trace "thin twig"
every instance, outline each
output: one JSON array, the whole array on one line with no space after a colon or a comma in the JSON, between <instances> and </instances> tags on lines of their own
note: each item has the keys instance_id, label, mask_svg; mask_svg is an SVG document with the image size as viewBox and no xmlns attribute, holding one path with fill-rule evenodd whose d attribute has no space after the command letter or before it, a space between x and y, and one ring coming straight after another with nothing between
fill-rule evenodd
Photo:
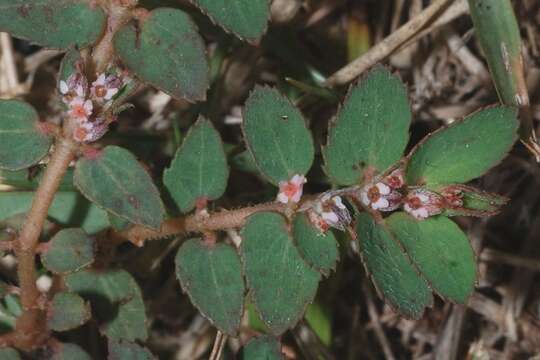
<instances>
[{"instance_id":1,"label":"thin twig","mask_svg":"<svg viewBox=\"0 0 540 360\"><path fill-rule=\"evenodd\" d=\"M534 259L512 254L505 253L494 249L488 248L484 248L479 257L480 261L491 262L499 264L503 264L510 265L516 267L523 268L537 272L540 272L540 260Z\"/></svg>"},{"instance_id":2,"label":"thin twig","mask_svg":"<svg viewBox=\"0 0 540 360\"><path fill-rule=\"evenodd\" d=\"M387 360L394 360L396 359L392 351L390 344L382 327L379 319L379 315L375 306L374 299L370 286L365 283L363 285L366 296L367 304L368 308L368 312L375 335L381 346Z\"/></svg>"},{"instance_id":3,"label":"thin twig","mask_svg":"<svg viewBox=\"0 0 540 360\"><path fill-rule=\"evenodd\" d=\"M2 59L4 63L5 73L8 85L11 93L16 94L19 87L19 82L16 65L11 38L11 37L8 33L2 32L0 35L0 44L2 51Z\"/></svg>"},{"instance_id":4,"label":"thin twig","mask_svg":"<svg viewBox=\"0 0 540 360\"><path fill-rule=\"evenodd\" d=\"M222 355L222 353L227 337L228 336L222 333L222 332L218 330L216 336L214 344L209 360L220 360Z\"/></svg>"},{"instance_id":5,"label":"thin twig","mask_svg":"<svg viewBox=\"0 0 540 360\"><path fill-rule=\"evenodd\" d=\"M415 35L423 29L447 8L455 0L437 0L418 15L405 24L367 52L335 73L326 80L325 84L328 86L333 86L345 84L353 80L369 68L382 60L391 54Z\"/></svg>"}]
</instances>

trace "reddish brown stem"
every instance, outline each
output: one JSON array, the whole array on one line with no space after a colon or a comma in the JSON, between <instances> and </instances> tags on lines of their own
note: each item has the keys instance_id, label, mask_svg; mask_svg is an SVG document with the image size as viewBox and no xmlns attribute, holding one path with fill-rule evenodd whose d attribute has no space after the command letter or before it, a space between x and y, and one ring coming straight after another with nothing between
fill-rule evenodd
<instances>
[{"instance_id":1,"label":"reddish brown stem","mask_svg":"<svg viewBox=\"0 0 540 360\"><path fill-rule=\"evenodd\" d=\"M156 231L140 226L135 226L119 234L138 246L142 246L146 240L188 233L202 233L235 228L242 227L249 216L257 212L264 211L273 211L285 214L287 209L286 205L280 203L272 202L234 210L223 210L219 212L211 214L207 217L203 218L197 215L195 215L167 220L163 223L160 231Z\"/></svg>"},{"instance_id":2,"label":"reddish brown stem","mask_svg":"<svg viewBox=\"0 0 540 360\"><path fill-rule=\"evenodd\" d=\"M137 3L137 1L131 0L112 0L104 1L102 0L102 5L107 9L108 15L106 29L105 33L99 43L94 49L92 55L96 73L101 73L105 71L110 63L114 55L113 42L113 38L118 29L126 23L130 19L131 15L129 8L134 7Z\"/></svg>"},{"instance_id":3,"label":"reddish brown stem","mask_svg":"<svg viewBox=\"0 0 540 360\"><path fill-rule=\"evenodd\" d=\"M17 347L25 349L34 346L39 343L39 339L45 336L46 332L43 325L43 319L44 315L39 303L40 294L37 288L36 283L35 254L41 232L51 204L55 194L70 163L75 157L77 146L72 142L61 138L57 143L41 182L34 196L30 210L17 240L15 248L18 260L18 273L23 313L18 319L16 328L17 340Z\"/></svg>"}]
</instances>

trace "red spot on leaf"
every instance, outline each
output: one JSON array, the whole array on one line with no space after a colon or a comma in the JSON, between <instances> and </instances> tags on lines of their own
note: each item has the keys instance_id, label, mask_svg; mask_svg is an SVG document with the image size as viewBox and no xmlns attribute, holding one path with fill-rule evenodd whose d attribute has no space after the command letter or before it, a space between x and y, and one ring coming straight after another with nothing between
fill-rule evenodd
<instances>
[{"instance_id":1,"label":"red spot on leaf","mask_svg":"<svg viewBox=\"0 0 540 360\"><path fill-rule=\"evenodd\" d=\"M52 135L55 133L56 125L46 122L37 122L36 125L36 127L39 133L47 136Z\"/></svg>"},{"instance_id":2,"label":"red spot on leaf","mask_svg":"<svg viewBox=\"0 0 540 360\"><path fill-rule=\"evenodd\" d=\"M128 201L133 207L137 209L140 208L140 202L135 196L131 195L129 196L128 197Z\"/></svg>"},{"instance_id":3,"label":"red spot on leaf","mask_svg":"<svg viewBox=\"0 0 540 360\"><path fill-rule=\"evenodd\" d=\"M101 155L103 150L92 147L86 147L82 150L84 158L91 160L97 160Z\"/></svg>"}]
</instances>

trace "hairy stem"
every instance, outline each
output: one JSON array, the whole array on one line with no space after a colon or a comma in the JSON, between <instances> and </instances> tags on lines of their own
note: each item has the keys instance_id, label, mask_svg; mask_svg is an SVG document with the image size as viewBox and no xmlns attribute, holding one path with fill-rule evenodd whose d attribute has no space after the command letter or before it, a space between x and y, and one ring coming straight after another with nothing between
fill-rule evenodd
<instances>
[{"instance_id":1,"label":"hairy stem","mask_svg":"<svg viewBox=\"0 0 540 360\"><path fill-rule=\"evenodd\" d=\"M76 153L77 146L71 141L59 138L41 182L34 196L30 210L17 240L15 248L18 261L18 273L23 313L18 319L16 327L17 339L17 347L25 349L34 346L46 332L43 325L44 321L44 315L40 305L40 295L36 285L35 255L41 233L48 211L64 175Z\"/></svg>"},{"instance_id":2,"label":"hairy stem","mask_svg":"<svg viewBox=\"0 0 540 360\"><path fill-rule=\"evenodd\" d=\"M104 2L103 6L107 8L108 15L105 34L103 35L102 39L96 46L93 51L92 56L94 63L96 73L101 73L105 71L110 63L114 55L113 38L118 29L126 23L130 19L131 15L129 8L135 6L137 2L132 0L111 0L113 1Z\"/></svg>"},{"instance_id":3,"label":"hairy stem","mask_svg":"<svg viewBox=\"0 0 540 360\"><path fill-rule=\"evenodd\" d=\"M189 233L202 233L210 231L224 230L234 228L242 227L249 216L257 212L264 211L273 211L285 214L286 210L286 205L274 202L272 203L266 203L234 210L224 210L211 214L203 219L197 214L185 217L170 219L163 223L160 231L152 230L142 226L134 226L119 234L123 238L127 239L131 242L138 246L142 246L146 240L148 240Z\"/></svg>"},{"instance_id":4,"label":"hairy stem","mask_svg":"<svg viewBox=\"0 0 540 360\"><path fill-rule=\"evenodd\" d=\"M257 212L266 211L270 211L279 212L288 218L294 210L286 205L278 202L270 202L233 210L222 210L202 217L198 214L182 217L170 219L164 222L161 227L160 231L152 230L142 226L134 226L118 234L118 238L125 239L138 246L142 246L146 240L149 240L190 233L203 233L244 227L247 218ZM307 196L298 205L296 211L303 211L309 208L312 203L313 199L320 198L324 196L346 196L356 202L356 198L359 186L350 186L352 187L335 190L330 190L323 193Z\"/></svg>"}]
</instances>

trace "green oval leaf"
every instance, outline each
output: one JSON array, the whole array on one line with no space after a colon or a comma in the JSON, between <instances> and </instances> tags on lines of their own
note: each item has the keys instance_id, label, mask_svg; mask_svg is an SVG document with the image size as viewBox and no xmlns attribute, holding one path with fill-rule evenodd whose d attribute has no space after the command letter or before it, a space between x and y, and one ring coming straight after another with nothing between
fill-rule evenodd
<instances>
[{"instance_id":1,"label":"green oval leaf","mask_svg":"<svg viewBox=\"0 0 540 360\"><path fill-rule=\"evenodd\" d=\"M47 317L47 324L49 328L55 331L66 331L74 329L84 324L90 319L91 315L90 306L81 297L76 294L67 292L60 292L55 295L50 305Z\"/></svg>"},{"instance_id":2,"label":"green oval leaf","mask_svg":"<svg viewBox=\"0 0 540 360\"><path fill-rule=\"evenodd\" d=\"M67 288L71 291L79 294L85 299L89 300L92 306L93 317L99 322L101 332L110 339L117 340L146 340L147 335L145 307L142 298L141 292L137 284L131 275L123 270L94 271L90 270L83 270L67 276L65 280Z\"/></svg>"},{"instance_id":3,"label":"green oval leaf","mask_svg":"<svg viewBox=\"0 0 540 360\"><path fill-rule=\"evenodd\" d=\"M70 343L58 343L53 349L53 354L50 360L92 360L92 358L78 345Z\"/></svg>"},{"instance_id":4,"label":"green oval leaf","mask_svg":"<svg viewBox=\"0 0 540 360\"><path fill-rule=\"evenodd\" d=\"M77 161L74 176L74 182L78 189L91 201L110 212L134 223L158 229L162 223L165 211L158 191L149 175L130 152L117 146L108 146L102 151L90 157L82 158Z\"/></svg>"},{"instance_id":5,"label":"green oval leaf","mask_svg":"<svg viewBox=\"0 0 540 360\"><path fill-rule=\"evenodd\" d=\"M46 133L45 128L40 126L39 117L33 107L26 103L15 100L0 100L0 168L11 170L17 170L25 168L35 164L47 154L52 142L52 137Z\"/></svg>"},{"instance_id":6,"label":"green oval leaf","mask_svg":"<svg viewBox=\"0 0 540 360\"><path fill-rule=\"evenodd\" d=\"M271 336L261 336L251 340L243 349L241 357L242 360L280 360L284 359L284 358L281 352L281 345L279 341L275 338Z\"/></svg>"},{"instance_id":7,"label":"green oval leaf","mask_svg":"<svg viewBox=\"0 0 540 360\"><path fill-rule=\"evenodd\" d=\"M475 35L478 39L490 69L497 91L502 102L507 105L524 106L527 100L521 97L527 90L523 74L522 44L519 25L510 0L468 0L469 7L475 30Z\"/></svg>"},{"instance_id":8,"label":"green oval leaf","mask_svg":"<svg viewBox=\"0 0 540 360\"><path fill-rule=\"evenodd\" d=\"M242 268L239 256L231 246L224 244L219 244L212 247L205 246L200 239L190 239L181 246L175 258L176 268L176 275L184 290L189 296L192 302L200 311L206 317L222 332L233 336L237 334L243 312L244 295L245 291L244 282L242 275Z\"/></svg>"},{"instance_id":9,"label":"green oval leaf","mask_svg":"<svg viewBox=\"0 0 540 360\"><path fill-rule=\"evenodd\" d=\"M215 22L226 30L232 32L241 38L251 42L258 43L261 37L265 32L270 14L269 0L190 0L196 5Z\"/></svg>"},{"instance_id":10,"label":"green oval leaf","mask_svg":"<svg viewBox=\"0 0 540 360\"><path fill-rule=\"evenodd\" d=\"M49 246L44 253L41 254L42 264L49 270L56 274L65 274L77 271L93 263L95 253L93 240L81 229L77 228L71 229L64 229L58 232L51 240Z\"/></svg>"},{"instance_id":11,"label":"green oval leaf","mask_svg":"<svg viewBox=\"0 0 540 360\"><path fill-rule=\"evenodd\" d=\"M300 214L295 217L293 224L293 237L295 241L297 249L302 257L306 262L327 277L331 271L335 269L336 264L339 259L339 252L336 239L331 230L324 234L320 232L311 225L305 214Z\"/></svg>"},{"instance_id":12,"label":"green oval leaf","mask_svg":"<svg viewBox=\"0 0 540 360\"><path fill-rule=\"evenodd\" d=\"M97 41L104 31L106 17L100 6L92 5L87 1L79 0L0 0L0 29L10 33L14 36L26 39L45 47L65 49L73 45L82 48L92 44Z\"/></svg>"},{"instance_id":13,"label":"green oval leaf","mask_svg":"<svg viewBox=\"0 0 540 360\"><path fill-rule=\"evenodd\" d=\"M409 137L408 133L411 120L411 112L406 89L400 79L384 68L379 67L369 73L357 84L351 87L348 95L329 129L327 145L323 150L323 155L325 159L325 170L333 182L342 185L351 185L361 182L366 171L373 170L381 173L401 158Z\"/></svg>"},{"instance_id":14,"label":"green oval leaf","mask_svg":"<svg viewBox=\"0 0 540 360\"><path fill-rule=\"evenodd\" d=\"M266 325L272 334L278 335L295 325L302 316L308 303L312 302L315 295L320 277L319 273L309 267L303 260L294 246L287 230L287 225L284 218L280 214L269 212L261 212L253 215L249 218L242 232L243 239L241 249L244 271L254 304Z\"/></svg>"},{"instance_id":15,"label":"green oval leaf","mask_svg":"<svg viewBox=\"0 0 540 360\"><path fill-rule=\"evenodd\" d=\"M222 196L226 189L229 172L227 161L219 133L215 130L210 121L200 118L192 127L186 137L181 148L176 153L170 167L164 172L163 181L169 192L182 212L189 212L194 208L198 199L214 200Z\"/></svg>"},{"instance_id":16,"label":"green oval leaf","mask_svg":"<svg viewBox=\"0 0 540 360\"><path fill-rule=\"evenodd\" d=\"M77 63L82 61L83 59L79 50L75 48L70 48L66 53L62 59L58 75L57 87L59 88L60 81L67 81L70 76L76 72L77 68Z\"/></svg>"},{"instance_id":17,"label":"green oval leaf","mask_svg":"<svg viewBox=\"0 0 540 360\"><path fill-rule=\"evenodd\" d=\"M21 360L21 358L19 354L15 349L11 348L0 348L0 359L7 360Z\"/></svg>"},{"instance_id":18,"label":"green oval leaf","mask_svg":"<svg viewBox=\"0 0 540 360\"><path fill-rule=\"evenodd\" d=\"M206 91L209 86L209 68L205 53L205 47L195 25L186 13L176 9L166 8L159 8L150 12L148 16L138 22L134 19L119 30L114 39L114 45L118 55L126 66L144 81L148 82L172 96L178 98L184 98L190 101L202 100L206 99Z\"/></svg>"},{"instance_id":19,"label":"green oval leaf","mask_svg":"<svg viewBox=\"0 0 540 360\"><path fill-rule=\"evenodd\" d=\"M432 306L433 298L427 282L417 271L396 238L388 231L383 223L376 223L372 216L366 213L360 213L357 218L357 232L359 240L362 260L380 296L395 310L407 318L418 319L423 315L426 306Z\"/></svg>"},{"instance_id":20,"label":"green oval leaf","mask_svg":"<svg viewBox=\"0 0 540 360\"><path fill-rule=\"evenodd\" d=\"M517 137L516 132L519 124L516 110L508 107L493 107L476 113L428 136L412 151L407 169L407 183L419 185L425 184L430 185L441 184L464 183L480 176L504 158L511 148Z\"/></svg>"},{"instance_id":21,"label":"green oval leaf","mask_svg":"<svg viewBox=\"0 0 540 360\"><path fill-rule=\"evenodd\" d=\"M109 351L108 360L151 360L156 359L149 350L133 342L123 341L109 341L108 348Z\"/></svg>"},{"instance_id":22,"label":"green oval leaf","mask_svg":"<svg viewBox=\"0 0 540 360\"><path fill-rule=\"evenodd\" d=\"M289 100L274 89L258 86L251 94L246 103L243 116L243 134L248 147L252 154L259 169L275 186L281 181L287 181L296 174L305 175L309 170L314 160L314 147L312 137L299 110L294 107Z\"/></svg>"},{"instance_id":23,"label":"green oval leaf","mask_svg":"<svg viewBox=\"0 0 540 360\"><path fill-rule=\"evenodd\" d=\"M52 204L48 212L48 219L63 226L80 227L89 234L94 234L110 226L109 225L106 212L102 210L87 200L77 192L63 191L56 193ZM30 191L17 191L13 192L0 192L0 221L5 220L15 215L25 213L30 209L34 196L34 192Z\"/></svg>"},{"instance_id":24,"label":"green oval leaf","mask_svg":"<svg viewBox=\"0 0 540 360\"><path fill-rule=\"evenodd\" d=\"M473 291L476 277L476 265L474 253L467 237L454 222L443 216L429 218L420 222L405 213L395 213L386 220L390 229L403 245L409 256L423 275L429 282L434 290L442 296L460 304L464 304Z\"/></svg>"}]
</instances>

